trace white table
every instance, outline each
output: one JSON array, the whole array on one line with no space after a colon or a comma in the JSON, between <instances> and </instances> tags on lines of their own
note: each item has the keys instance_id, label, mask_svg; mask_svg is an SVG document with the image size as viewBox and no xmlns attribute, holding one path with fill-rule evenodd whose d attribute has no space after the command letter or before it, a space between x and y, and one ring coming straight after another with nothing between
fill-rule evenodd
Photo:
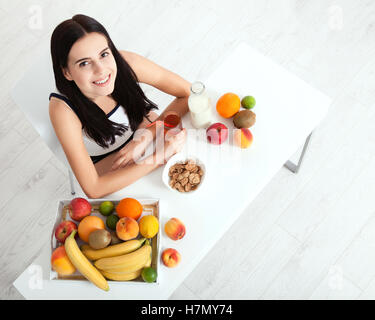
<instances>
[{"instance_id":1,"label":"white table","mask_svg":"<svg viewBox=\"0 0 375 320\"><path fill-rule=\"evenodd\" d=\"M184 152L195 154L205 161L207 168L207 178L198 193L189 195L173 193L164 186L161 179L162 167L121 191L115 193L107 198L118 199L128 196L142 198L161 198L161 227L171 217L177 217L185 223L187 234L182 240L175 242L166 237L163 231L161 239L161 248L174 247L181 253L182 259L178 267L171 269L161 266L159 271L160 285L136 285L129 283L114 283L108 292L101 291L89 282L79 283L43 280L38 282L38 277L42 274L44 279L49 278L50 258L49 243L30 268L26 269L13 284L28 299L167 299L197 265L271 179L283 166L294 152L299 148L325 115L330 104L330 99L271 61L244 44L240 44L215 72L207 79L203 80L211 96L213 111L220 95L227 92L234 92L240 96L253 95L257 102L254 111L257 117L257 123L251 128L254 138L254 144L248 149L243 149L233 146L231 139L221 146L207 145L204 135L196 137L190 132ZM214 110L215 119L233 128L232 120L220 118ZM184 119L184 127L191 128L188 114Z\"/></svg>"}]
</instances>

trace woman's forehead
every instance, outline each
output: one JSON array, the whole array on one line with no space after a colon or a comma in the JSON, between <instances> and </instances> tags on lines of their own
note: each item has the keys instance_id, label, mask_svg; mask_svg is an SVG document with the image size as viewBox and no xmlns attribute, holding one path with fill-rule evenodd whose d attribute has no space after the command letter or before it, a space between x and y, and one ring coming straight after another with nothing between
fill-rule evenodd
<instances>
[{"instance_id":1,"label":"woman's forehead","mask_svg":"<svg viewBox=\"0 0 375 320\"><path fill-rule=\"evenodd\" d=\"M68 56L69 63L74 63L78 60L84 58L89 58L96 57L104 49L108 47L108 43L106 37L102 34L95 32L87 34L82 38L75 42L71 49L69 53L69 58Z\"/></svg>"}]
</instances>

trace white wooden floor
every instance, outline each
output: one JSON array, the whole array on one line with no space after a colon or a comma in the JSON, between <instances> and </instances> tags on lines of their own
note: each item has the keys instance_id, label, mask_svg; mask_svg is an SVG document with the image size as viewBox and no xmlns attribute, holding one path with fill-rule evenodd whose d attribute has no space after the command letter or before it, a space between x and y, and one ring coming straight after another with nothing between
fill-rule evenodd
<instances>
[{"instance_id":1,"label":"white wooden floor","mask_svg":"<svg viewBox=\"0 0 375 320\"><path fill-rule=\"evenodd\" d=\"M375 1L276 0L190 1L143 0L107 1L0 0L0 81L0 164L0 299L23 299L11 283L33 260L48 240L53 223L56 200L65 197L69 189L67 173L22 114L10 97L10 90L33 63L43 46L48 46L52 31L57 24L77 13L83 13L94 17L106 27L117 47L140 53L191 81L206 78L220 62L220 58L229 53L239 42L244 41L331 97L334 101L327 117L314 133L301 170L297 176L283 168L170 298L177 299L375 299L375 106ZM172 99L149 88L146 93L158 102L167 103Z\"/></svg>"}]
</instances>

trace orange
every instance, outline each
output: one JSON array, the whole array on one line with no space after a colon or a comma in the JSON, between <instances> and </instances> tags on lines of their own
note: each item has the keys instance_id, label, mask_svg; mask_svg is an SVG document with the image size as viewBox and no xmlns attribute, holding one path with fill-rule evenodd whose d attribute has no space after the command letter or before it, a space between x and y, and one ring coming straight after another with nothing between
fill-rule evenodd
<instances>
[{"instance_id":1,"label":"orange","mask_svg":"<svg viewBox=\"0 0 375 320\"><path fill-rule=\"evenodd\" d=\"M233 93L225 93L225 94L221 96L217 102L216 107L216 109L220 116L224 117L225 118L230 118L236 114L240 109L241 105L241 101L238 95L237 95Z\"/></svg>"},{"instance_id":2,"label":"orange","mask_svg":"<svg viewBox=\"0 0 375 320\"><path fill-rule=\"evenodd\" d=\"M123 198L116 207L116 211L118 215L120 218L127 217L133 218L134 220L138 220L142 213L143 209L141 203L137 200L133 198Z\"/></svg>"},{"instance_id":3,"label":"orange","mask_svg":"<svg viewBox=\"0 0 375 320\"><path fill-rule=\"evenodd\" d=\"M88 216L81 220L81 221L78 226L78 232L80 239L88 243L90 233L93 231L100 229L105 229L105 227L104 223L102 219L96 216Z\"/></svg>"}]
</instances>

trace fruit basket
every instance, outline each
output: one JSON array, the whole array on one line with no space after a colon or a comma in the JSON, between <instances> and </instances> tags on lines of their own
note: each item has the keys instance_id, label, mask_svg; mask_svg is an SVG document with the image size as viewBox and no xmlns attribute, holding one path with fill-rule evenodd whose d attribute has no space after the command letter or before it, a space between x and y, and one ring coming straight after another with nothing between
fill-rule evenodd
<instances>
[{"instance_id":1,"label":"fruit basket","mask_svg":"<svg viewBox=\"0 0 375 320\"><path fill-rule=\"evenodd\" d=\"M58 201L57 212L54 227L51 236L51 254L57 248L63 245L55 238L55 230L62 221L71 221L79 225L79 222L73 220L64 208L66 206L70 203L72 199L68 200L62 200ZM160 221L160 199L148 198L146 199L137 199L142 205L142 213L138 220L139 221L144 215L153 215ZM156 235L152 238L147 240L151 246L151 266L156 272L158 275L160 248L160 222L159 224L159 229ZM53 270L51 264L50 275L50 280L65 281L89 281L77 270L69 275L61 275ZM90 216L95 216L101 219L106 225L106 218L108 217L102 215L99 210L95 210L103 201L111 201L116 208L120 200L106 199L86 199L94 209ZM107 279L109 286L114 282L121 283L136 283L148 285L155 285L159 284L159 277L157 276L155 282L145 282L140 275L136 278L128 281L118 281ZM79 248L86 243L77 237L76 241ZM143 237L139 234L136 239L140 239Z\"/></svg>"}]
</instances>

